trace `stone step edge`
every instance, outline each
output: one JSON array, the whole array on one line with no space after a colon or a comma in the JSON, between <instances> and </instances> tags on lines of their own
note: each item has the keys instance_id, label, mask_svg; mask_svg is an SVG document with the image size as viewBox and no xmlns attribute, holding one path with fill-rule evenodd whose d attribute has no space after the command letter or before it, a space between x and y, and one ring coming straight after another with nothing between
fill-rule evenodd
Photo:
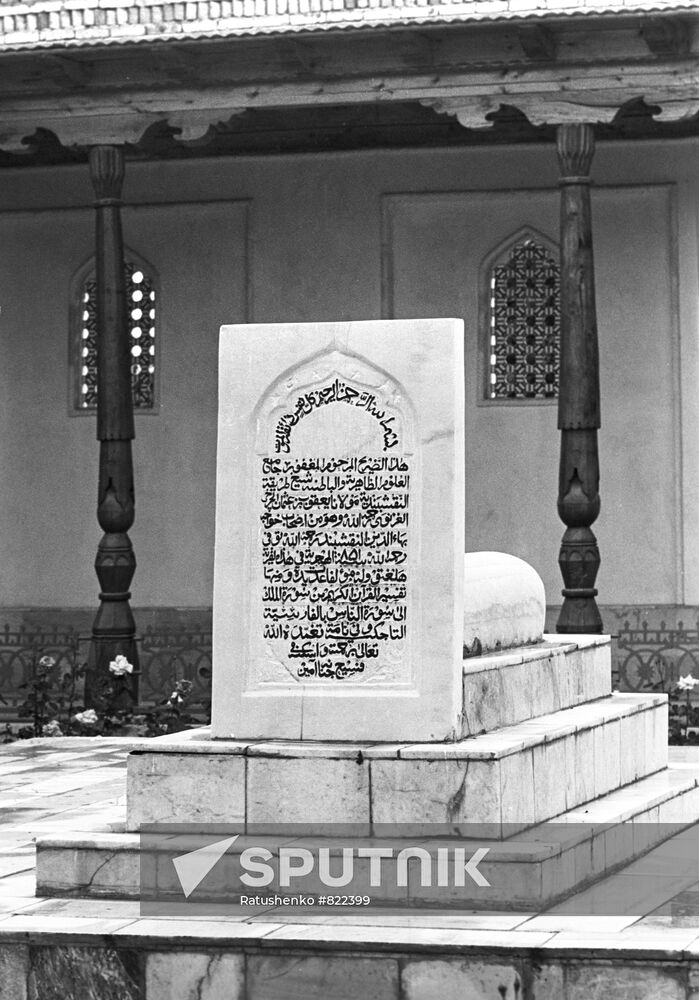
<instances>
[{"instance_id":1,"label":"stone step edge","mask_svg":"<svg viewBox=\"0 0 699 1000\"><path fill-rule=\"evenodd\" d=\"M466 657L463 661L463 672L465 676L474 673L518 665L527 662L535 662L542 659L547 659L555 655L564 655L609 644L611 638L605 635L597 636L584 635L565 637L554 634L544 634L540 642L514 648L488 652L475 656ZM611 672L610 674L610 690L611 688Z\"/></svg>"},{"instance_id":2,"label":"stone step edge","mask_svg":"<svg viewBox=\"0 0 699 1000\"><path fill-rule=\"evenodd\" d=\"M158 754L201 754L277 758L355 759L359 763L366 759L496 759L617 721L645 711L661 710L669 703L667 694L614 693L608 696L486 733L447 743L389 743L269 740L215 740L210 738L210 728L206 727L166 737L159 737L132 747L129 755Z\"/></svg>"},{"instance_id":3,"label":"stone step edge","mask_svg":"<svg viewBox=\"0 0 699 1000\"><path fill-rule=\"evenodd\" d=\"M532 851L541 851L540 861L576 846L587 839L586 827L602 832L634 819L699 787L699 763L693 767L672 765L621 789L616 789L583 806L577 806L558 816L513 834L513 839L520 843L531 842ZM36 839L37 851L56 849L123 851L139 851L140 833L105 831L67 835L49 834ZM575 827L569 838L562 842L537 839L552 825L561 828L567 825ZM499 845L500 860L507 861L508 840L491 840L492 845ZM512 850L512 860L521 860L522 850ZM415 824L425 828L424 841L430 840L428 824ZM469 838L474 842L485 843L488 838ZM381 843L381 835L372 837L372 842ZM385 838L387 843L396 843L394 838ZM298 841L305 840L304 836L299 834ZM416 836L411 834L409 840L415 840ZM470 839L464 838L465 845Z\"/></svg>"},{"instance_id":4,"label":"stone step edge","mask_svg":"<svg viewBox=\"0 0 699 1000\"><path fill-rule=\"evenodd\" d=\"M332 976L334 960L344 959L346 973L352 970L352 961L362 962L368 955L394 963L396 959L414 960L416 955L453 966L463 976L463 963L473 963L473 972L479 975L485 962L500 967L505 959L530 960L545 969L560 962L564 970L571 963L604 963L605 982L619 973L625 983L630 976L636 983L641 972L654 984L660 963L675 962L695 976L699 970L699 929L691 928L678 935L677 929L656 927L650 935L646 926L604 933L583 930L527 928L526 922L535 916L530 912L515 911L515 916L522 916L522 924L512 929L493 928L484 914L484 928L475 925L438 928L429 925L428 915L423 925L367 923L358 918L356 923L326 923L280 920L272 913L248 923L238 919L190 921L164 917L156 921L136 918L113 918L108 929L103 926L108 921L83 920L83 926L61 925L61 915L46 917L41 927L30 926L37 920L20 913L0 922L0 945L18 949L17 965L25 961L23 951L28 946L51 946L58 959L75 947L88 946L95 954L95 968L100 968L100 951L105 968L115 948L133 950L140 954L201 955L253 955L284 952L289 958L327 960L327 973ZM677 998L675 977L668 982ZM47 926L49 919L56 927Z\"/></svg>"},{"instance_id":5,"label":"stone step edge","mask_svg":"<svg viewBox=\"0 0 699 1000\"><path fill-rule=\"evenodd\" d=\"M540 887L534 896L524 895L513 900L525 910L547 908L625 868L675 835L696 825L696 818L689 819L685 816L683 820L663 825L654 822L649 831L638 831L638 824L632 824L625 841L619 838L618 829L626 823L603 829L591 824L580 838L526 845L508 845L481 839L459 841L464 847L490 845L487 866L514 865L520 877L531 868L539 871ZM45 844L42 863L50 862L52 851L71 851L76 866L87 863L89 857L97 855L97 872L120 855L122 860L117 869L117 881L94 885L94 874L87 883L53 881L50 877L42 882L37 867L37 895L59 898L87 897L92 898L138 898L138 883L123 877L132 865L134 878L140 867L137 835L125 834L119 838L107 837L101 842L95 839L83 844L69 841ZM683 790L675 789L671 800L676 806L697 787L696 782ZM577 870L579 852L582 848L591 867L585 876ZM483 909L491 909L487 899L476 890L472 901L473 905ZM502 908L502 896L490 900L491 907ZM382 840L372 838L372 846L381 846ZM299 837L295 844L308 843L308 838ZM386 840L386 844L395 849L396 840ZM125 871L122 863L128 860L128 867ZM198 840L192 849L201 846ZM612 842L606 839L611 832ZM460 906L468 901L461 899Z\"/></svg>"},{"instance_id":6,"label":"stone step edge","mask_svg":"<svg viewBox=\"0 0 699 1000\"><path fill-rule=\"evenodd\" d=\"M612 692L610 648L592 640L578 644L556 643L538 644L497 654L487 654L464 661L462 714L456 737L464 739L487 733L498 732L507 727L610 696Z\"/></svg>"},{"instance_id":7,"label":"stone step edge","mask_svg":"<svg viewBox=\"0 0 699 1000\"><path fill-rule=\"evenodd\" d=\"M674 820L666 815L661 818L660 813L663 806L699 787L699 763L693 768L669 766L630 784L613 790L589 802L574 807L561 814L514 835L518 842L536 841L542 832L554 825L561 830L565 826L571 826L573 833L562 843L565 850L574 847L586 840L585 830L588 826L599 832L607 831L630 821L637 821L652 810L658 809L658 818L651 822L674 824ZM699 822L699 814L689 823Z\"/></svg>"},{"instance_id":8,"label":"stone step edge","mask_svg":"<svg viewBox=\"0 0 699 1000\"><path fill-rule=\"evenodd\" d=\"M495 760L580 733L599 728L645 712L663 711L669 702L666 694L639 695L617 693L579 705L564 709L448 744L421 743L402 746L397 753L398 759L458 759ZM369 758L386 756L380 747L368 749L365 756ZM262 751L262 747L252 749L250 756L257 756Z\"/></svg>"}]
</instances>

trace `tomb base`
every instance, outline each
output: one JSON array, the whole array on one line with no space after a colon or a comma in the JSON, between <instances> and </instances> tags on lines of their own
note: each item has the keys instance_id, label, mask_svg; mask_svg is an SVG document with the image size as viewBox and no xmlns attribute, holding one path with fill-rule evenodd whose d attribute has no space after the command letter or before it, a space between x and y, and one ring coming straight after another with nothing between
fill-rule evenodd
<instances>
[{"instance_id":1,"label":"tomb base","mask_svg":"<svg viewBox=\"0 0 699 1000\"><path fill-rule=\"evenodd\" d=\"M310 832L321 823L402 824L410 836L410 826L437 823L473 830L476 823L496 836L506 835L542 822L663 769L667 763L667 708L665 696L618 694L479 736L442 744L381 744L275 741L253 742L213 741L206 731L194 731L186 741L179 740L130 753L127 763L127 830L134 831L153 823L262 824L305 824Z\"/></svg>"},{"instance_id":2,"label":"tomb base","mask_svg":"<svg viewBox=\"0 0 699 1000\"><path fill-rule=\"evenodd\" d=\"M540 823L664 768L667 763L667 707L665 695L611 694L608 639L579 637L563 642L552 636L535 645L465 660L463 671L463 738L452 742L414 743L213 740L205 728L148 742L147 748L129 754L127 769L127 830L155 823L306 823L310 828L321 823L422 824L482 825L496 837Z\"/></svg>"},{"instance_id":3,"label":"tomb base","mask_svg":"<svg viewBox=\"0 0 699 1000\"><path fill-rule=\"evenodd\" d=\"M192 824L241 826L295 824L294 836L315 835L322 824L358 824L376 839L390 826L390 837L429 838L430 825L488 848L488 859L481 867L492 887L459 892L458 905L541 907L618 868L695 820L699 812L699 767L667 767L667 704L665 695L610 694L609 641L580 637L562 642L550 636L537 646L469 659L464 664L464 729L472 734L450 743L373 743L213 740L206 728L149 741L129 755L127 765L127 817L121 831L71 838L45 838L37 844L37 889L45 895L137 896L139 876L139 829L150 824ZM406 892L427 905L435 902L408 884Z\"/></svg>"},{"instance_id":4,"label":"tomb base","mask_svg":"<svg viewBox=\"0 0 699 1000\"><path fill-rule=\"evenodd\" d=\"M488 848L488 855L477 867L489 885L480 887L468 881L466 887L452 890L448 899L444 890L420 885L418 860L410 863L407 887L392 891L392 901L399 906L430 906L521 911L544 909L624 866L695 821L699 811L699 765L671 767L560 816L551 823L539 824L504 840L485 837L458 839L468 858L478 849ZM44 837L37 844L37 893L42 896L121 898L140 897L140 834L112 831L99 834ZM395 847L396 841L373 837L372 847ZM431 846L427 828L423 828L425 848ZM287 841L287 846L304 843L303 837Z\"/></svg>"}]
</instances>

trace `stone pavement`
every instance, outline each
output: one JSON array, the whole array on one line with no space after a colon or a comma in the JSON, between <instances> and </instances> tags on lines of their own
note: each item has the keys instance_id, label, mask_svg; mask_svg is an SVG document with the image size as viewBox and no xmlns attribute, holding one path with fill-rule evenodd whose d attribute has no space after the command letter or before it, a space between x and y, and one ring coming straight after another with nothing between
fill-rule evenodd
<instances>
[{"instance_id":1,"label":"stone pavement","mask_svg":"<svg viewBox=\"0 0 699 1000\"><path fill-rule=\"evenodd\" d=\"M37 899L34 895L34 839L40 835L124 829L125 757L133 741L94 738L23 741L0 748L0 1000L225 1000L434 1000L527 1000L608 1000L699 1000L699 861L695 852L696 830L675 837L612 878L629 916L578 916L564 904L543 915L506 913L445 915L424 912L291 916L270 910L257 917L140 918L138 902L94 899ZM697 763L698 750L671 749L671 760Z\"/></svg>"}]
</instances>

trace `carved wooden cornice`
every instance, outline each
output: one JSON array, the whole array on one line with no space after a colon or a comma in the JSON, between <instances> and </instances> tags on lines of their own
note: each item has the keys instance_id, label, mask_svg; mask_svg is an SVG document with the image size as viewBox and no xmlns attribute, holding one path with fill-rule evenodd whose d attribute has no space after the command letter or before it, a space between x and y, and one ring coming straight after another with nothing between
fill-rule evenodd
<instances>
[{"instance_id":1,"label":"carved wooden cornice","mask_svg":"<svg viewBox=\"0 0 699 1000\"><path fill-rule=\"evenodd\" d=\"M625 105L634 100L642 100L653 108L652 115L657 121L670 122L686 121L699 113L699 81L688 80L684 94L677 91L640 89L634 92L623 89L584 91L570 90L555 94L546 93L528 94L513 92L491 96L434 98L424 99L420 102L438 112L453 116L467 129L485 129L492 127L490 117L504 105L516 108L535 126L583 123L611 123Z\"/></svg>"},{"instance_id":2,"label":"carved wooden cornice","mask_svg":"<svg viewBox=\"0 0 699 1000\"><path fill-rule=\"evenodd\" d=\"M502 106L518 108L534 126L612 122L621 107L641 98L660 109L654 112L658 121L683 121L699 112L699 12L687 12L681 17L615 19L587 17L575 20L478 25L434 26L354 35L318 33L299 38L202 39L184 44L10 54L0 54L0 150L24 150L24 139L41 129L54 133L65 147L136 143L150 126L167 122L184 142L199 139L211 128L249 110L417 102L453 117L470 130L490 127L490 117Z\"/></svg>"},{"instance_id":3,"label":"carved wooden cornice","mask_svg":"<svg viewBox=\"0 0 699 1000\"><path fill-rule=\"evenodd\" d=\"M116 109L112 106L105 106L97 99L93 108L87 104L68 115L62 106L43 110L36 109L14 112L0 112L0 147L6 151L23 149L26 145L25 139L32 134L38 126L53 133L63 146L120 145L138 143L148 128L159 122L167 123L178 135L182 141L192 141L204 137L211 126L242 112L245 108L170 108L174 101L168 100L147 108L140 105Z\"/></svg>"}]
</instances>

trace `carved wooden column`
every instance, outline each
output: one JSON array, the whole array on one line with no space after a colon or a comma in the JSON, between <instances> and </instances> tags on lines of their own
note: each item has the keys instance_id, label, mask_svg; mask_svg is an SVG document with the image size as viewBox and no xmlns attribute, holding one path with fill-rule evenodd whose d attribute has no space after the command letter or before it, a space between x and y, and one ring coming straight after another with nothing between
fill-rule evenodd
<instances>
[{"instance_id":1,"label":"carved wooden column","mask_svg":"<svg viewBox=\"0 0 699 1000\"><path fill-rule=\"evenodd\" d=\"M100 586L100 606L94 621L88 673L86 680L86 703L99 704L105 685L110 679L108 664L120 653L138 670L134 620L129 603L129 588L137 565L128 533L134 521L134 490L131 442L135 435L131 383L131 366L120 211L124 168L123 149L115 146L96 146L91 149L89 161L91 178L96 197L97 368L97 433L100 449L97 518L104 534L99 544L95 567ZM136 678L133 674L132 697L137 698Z\"/></svg>"},{"instance_id":2,"label":"carved wooden column","mask_svg":"<svg viewBox=\"0 0 699 1000\"><path fill-rule=\"evenodd\" d=\"M557 127L557 148L561 177L561 336L558 426L561 431L558 512L566 527L562 542L559 559L564 585L562 592L564 599L556 629L563 633L598 633L602 631L602 620L595 601L595 582L600 562L596 538L591 528L600 510L597 430L600 426L599 368L589 185L589 172L594 150L594 134L591 124L564 124Z\"/></svg>"}]
</instances>

